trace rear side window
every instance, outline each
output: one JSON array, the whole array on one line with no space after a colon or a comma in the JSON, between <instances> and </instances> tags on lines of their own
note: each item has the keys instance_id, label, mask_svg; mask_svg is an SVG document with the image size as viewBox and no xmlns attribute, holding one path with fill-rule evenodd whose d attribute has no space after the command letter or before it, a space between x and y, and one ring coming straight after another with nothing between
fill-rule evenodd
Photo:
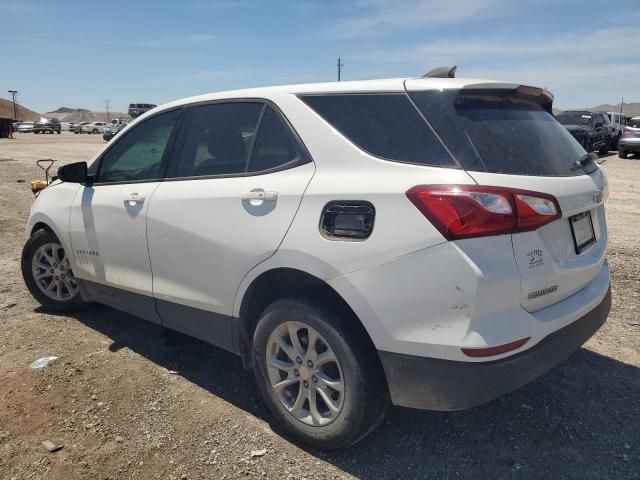
<instances>
[{"instance_id":1,"label":"rear side window","mask_svg":"<svg viewBox=\"0 0 640 480\"><path fill-rule=\"evenodd\" d=\"M574 166L586 153L563 125L541 106L529 98L502 91L491 92L483 91L446 90L411 92L410 96L465 170L506 174L542 176L571 176L584 174L583 170ZM590 121L588 116L575 115L575 121L565 116L560 120L568 126Z\"/></svg>"},{"instance_id":2,"label":"rear side window","mask_svg":"<svg viewBox=\"0 0 640 480\"><path fill-rule=\"evenodd\" d=\"M240 102L236 103L220 103L198 106L189 127L180 158L176 177L183 177L240 174L245 172L252 143L263 107L261 103Z\"/></svg>"},{"instance_id":3,"label":"rear side window","mask_svg":"<svg viewBox=\"0 0 640 480\"><path fill-rule=\"evenodd\" d=\"M458 167L405 94L345 94L323 95L304 95L301 99L354 144L374 156L393 161L436 166Z\"/></svg>"},{"instance_id":4,"label":"rear side window","mask_svg":"<svg viewBox=\"0 0 640 480\"><path fill-rule=\"evenodd\" d=\"M272 108L267 107L261 121L259 130L253 150L248 172L257 172L277 168L290 163L298 161L301 157L301 153L297 142L293 136L290 129Z\"/></svg>"}]
</instances>

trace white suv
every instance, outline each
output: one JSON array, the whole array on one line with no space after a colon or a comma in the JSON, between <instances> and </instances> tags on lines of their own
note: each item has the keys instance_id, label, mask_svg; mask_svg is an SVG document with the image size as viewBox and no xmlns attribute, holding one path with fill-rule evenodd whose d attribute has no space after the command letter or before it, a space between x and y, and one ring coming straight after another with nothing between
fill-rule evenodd
<instances>
[{"instance_id":1,"label":"white suv","mask_svg":"<svg viewBox=\"0 0 640 480\"><path fill-rule=\"evenodd\" d=\"M101 122L95 121L82 126L81 129L81 133L94 134L103 133L108 125L106 122Z\"/></svg>"},{"instance_id":2,"label":"white suv","mask_svg":"<svg viewBox=\"0 0 640 480\"><path fill-rule=\"evenodd\" d=\"M61 166L58 179L40 193L32 208L22 260L23 276L32 295L46 307L67 312L93 300L204 340L242 356L246 366L252 366L260 392L276 418L297 438L319 448L343 447L361 439L379 423L390 404L437 410L458 410L487 402L540 376L581 346L604 322L611 306L604 202L608 191L604 173L551 113L552 95L544 89L502 82L446 78L413 78L258 88L199 96L161 106L133 121L91 161Z\"/></svg>"}]
</instances>

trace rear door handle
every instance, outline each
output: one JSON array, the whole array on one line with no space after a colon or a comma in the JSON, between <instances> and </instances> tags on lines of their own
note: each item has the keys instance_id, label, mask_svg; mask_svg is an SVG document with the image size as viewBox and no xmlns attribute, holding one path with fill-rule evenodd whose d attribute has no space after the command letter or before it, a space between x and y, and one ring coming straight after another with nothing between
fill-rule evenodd
<instances>
[{"instance_id":1,"label":"rear door handle","mask_svg":"<svg viewBox=\"0 0 640 480\"><path fill-rule=\"evenodd\" d=\"M144 203L145 199L146 199L145 195L140 194L136 193L132 193L127 196L125 200L128 204L132 206L139 203Z\"/></svg>"},{"instance_id":2,"label":"rear door handle","mask_svg":"<svg viewBox=\"0 0 640 480\"><path fill-rule=\"evenodd\" d=\"M247 192L241 195L241 200L253 200L272 201L276 201L278 197L278 192L274 191L255 190L253 191Z\"/></svg>"}]
</instances>

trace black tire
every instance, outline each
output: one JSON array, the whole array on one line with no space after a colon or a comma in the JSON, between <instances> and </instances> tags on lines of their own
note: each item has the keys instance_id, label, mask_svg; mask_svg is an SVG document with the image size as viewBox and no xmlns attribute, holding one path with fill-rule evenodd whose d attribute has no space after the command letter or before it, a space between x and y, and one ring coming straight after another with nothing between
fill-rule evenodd
<instances>
[{"instance_id":1,"label":"black tire","mask_svg":"<svg viewBox=\"0 0 640 480\"><path fill-rule=\"evenodd\" d=\"M23 278L28 289L33 296L40 304L49 309L54 311L63 312L75 311L87 305L81 297L79 291L71 298L64 300L56 300L51 298L44 293L38 285L34 276L32 265L32 260L39 248L46 244L51 243L62 245L54 233L46 230L39 230L32 235L27 241L22 252L21 267Z\"/></svg>"},{"instance_id":2,"label":"black tire","mask_svg":"<svg viewBox=\"0 0 640 480\"><path fill-rule=\"evenodd\" d=\"M619 147L618 150L618 154L619 158L626 159L627 157L627 153L624 149Z\"/></svg>"},{"instance_id":3,"label":"black tire","mask_svg":"<svg viewBox=\"0 0 640 480\"><path fill-rule=\"evenodd\" d=\"M390 400L385 376L378 357L368 338L362 338L363 333L346 315L337 313L323 306L301 299L279 299L267 307L260 317L253 337L253 366L255 378L263 398L272 413L291 436L315 448L326 449L342 448L358 442L374 429L384 417L390 405ZM266 354L270 336L280 324L290 321L300 322L314 329L325 339L337 358L344 378L344 395L342 407L336 418L329 424L322 426L309 425L294 417L275 394L266 367Z\"/></svg>"},{"instance_id":4,"label":"black tire","mask_svg":"<svg viewBox=\"0 0 640 480\"><path fill-rule=\"evenodd\" d=\"M91 133L93 134L97 134L100 132L96 129L93 129Z\"/></svg>"},{"instance_id":5,"label":"black tire","mask_svg":"<svg viewBox=\"0 0 640 480\"><path fill-rule=\"evenodd\" d=\"M593 144L591 139L589 139L585 141L585 145L584 146L585 150L589 153L593 151Z\"/></svg>"}]
</instances>

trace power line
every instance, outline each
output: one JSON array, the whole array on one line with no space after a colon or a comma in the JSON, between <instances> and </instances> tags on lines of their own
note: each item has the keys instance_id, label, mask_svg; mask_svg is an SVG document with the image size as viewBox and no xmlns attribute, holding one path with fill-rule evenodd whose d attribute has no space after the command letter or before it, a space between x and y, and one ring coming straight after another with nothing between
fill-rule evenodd
<instances>
[{"instance_id":1,"label":"power line","mask_svg":"<svg viewBox=\"0 0 640 480\"><path fill-rule=\"evenodd\" d=\"M14 112L14 120L18 121L17 110L16 99L18 92L17 90L8 90L8 94L9 92L12 96Z\"/></svg>"}]
</instances>

